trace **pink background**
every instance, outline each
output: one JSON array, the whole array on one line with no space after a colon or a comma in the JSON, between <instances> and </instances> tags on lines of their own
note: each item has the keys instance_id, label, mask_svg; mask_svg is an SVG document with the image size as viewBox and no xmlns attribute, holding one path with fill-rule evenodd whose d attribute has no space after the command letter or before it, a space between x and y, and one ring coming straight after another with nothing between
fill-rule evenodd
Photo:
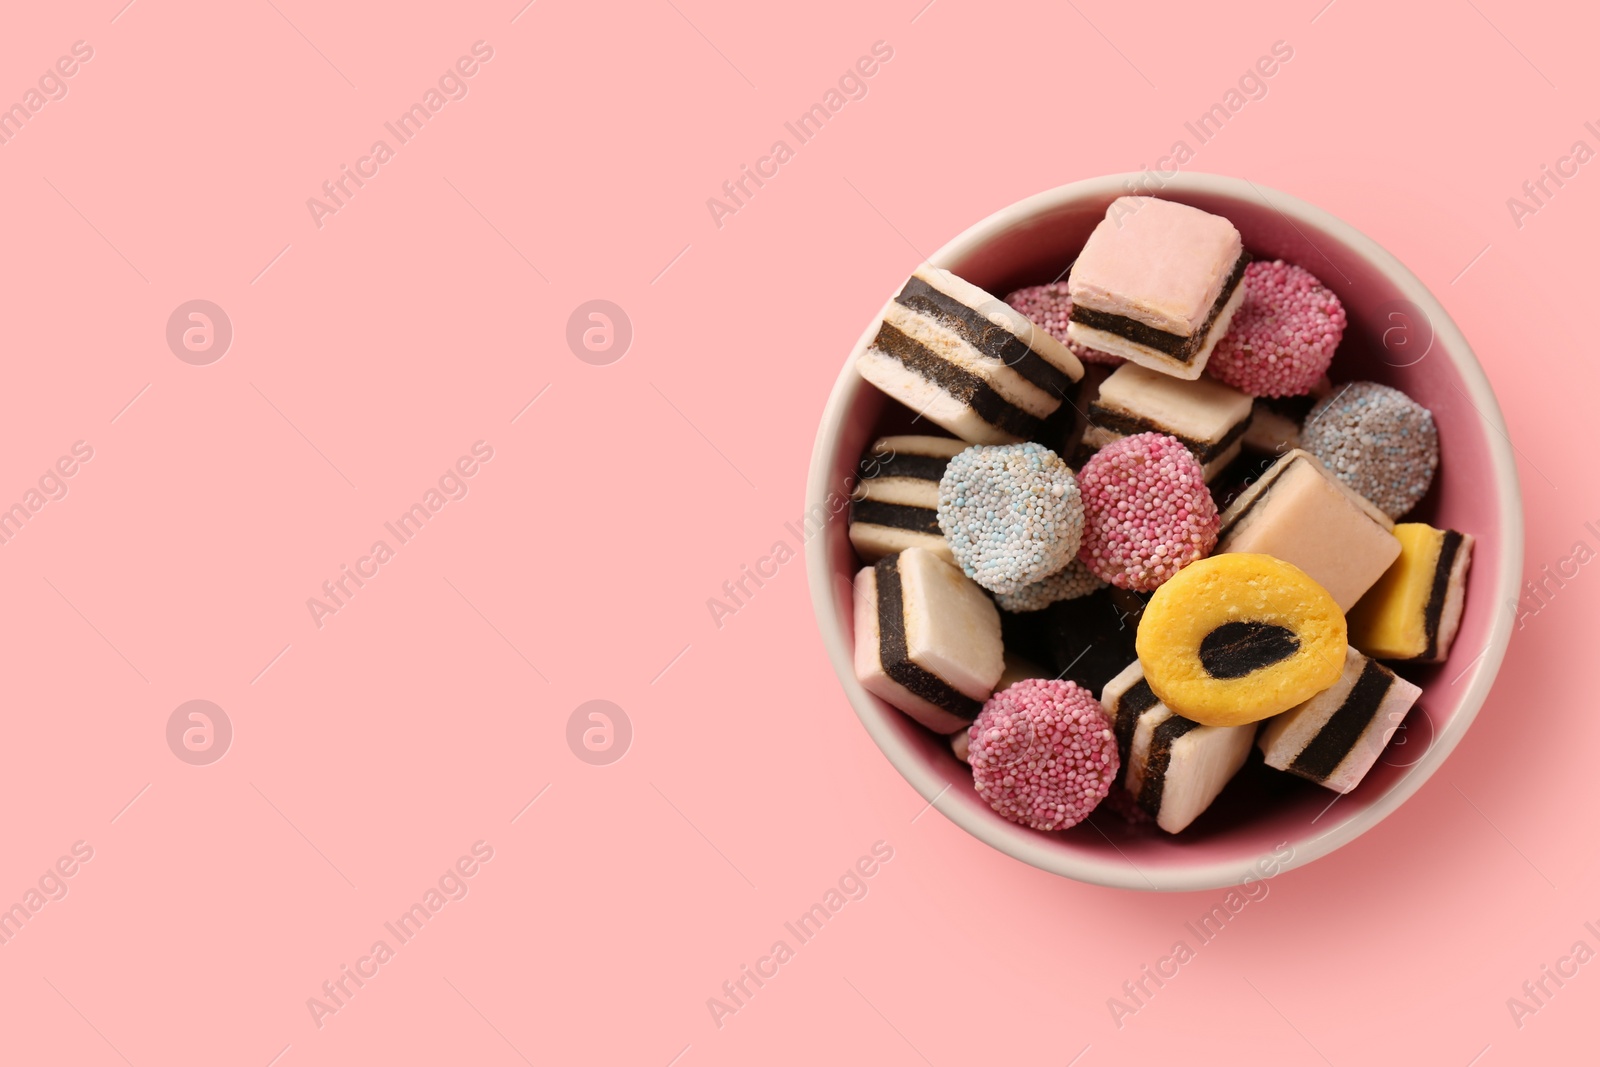
<instances>
[{"instance_id":1,"label":"pink background","mask_svg":"<svg viewBox=\"0 0 1600 1067\"><path fill-rule=\"evenodd\" d=\"M1390 820L1342 852L1278 879L1119 1029L1106 1005L1223 896L1135 894L1072 884L991 852L926 807L867 740L823 658L798 557L718 629L705 604L799 517L814 427L840 362L870 315L924 254L999 206L1071 179L1151 164L1278 39L1295 54L1187 167L1251 177L1333 210L1393 250L1430 285L1478 348L1523 461L1530 577L1600 539L1600 487L1583 451L1596 383L1586 327L1600 181L1585 168L1518 229L1505 200L1590 133L1592 12L1506 3L1145 5L826 2L799 7L674 0L607 7L548 0L349 10L291 0L108 2L22 8L0 36L0 103L18 100L80 39L95 53L0 149L6 202L0 505L19 502L78 440L94 453L0 550L7 672L0 905L19 900L80 840L94 853L0 949L5 1062L319 1064L352 1062L961 1063L999 1055L1093 1064L1269 1055L1280 1064L1573 1062L1600 999L1600 964L1587 965L1519 1028L1505 1002L1600 924L1593 842L1593 706L1580 664L1592 658L1599 579L1585 566L1517 634L1496 692L1447 766ZM877 40L895 52L853 100L720 230L704 202L757 158ZM494 459L319 630L306 605L479 440ZM894 851L853 901L719 1029L706 1005L879 840ZM319 230L305 204L481 39L494 57ZM320 1029L305 1003L376 940L479 840L494 857ZM235 333L221 361L191 366L167 347L167 318L192 298L221 305ZM635 335L621 361L596 367L568 349L568 316L594 298L625 308ZM167 747L168 717L194 698L219 704L235 731L224 759L194 767ZM592 698L620 705L634 732L624 760L595 767L567 747L568 717Z\"/></svg>"}]
</instances>

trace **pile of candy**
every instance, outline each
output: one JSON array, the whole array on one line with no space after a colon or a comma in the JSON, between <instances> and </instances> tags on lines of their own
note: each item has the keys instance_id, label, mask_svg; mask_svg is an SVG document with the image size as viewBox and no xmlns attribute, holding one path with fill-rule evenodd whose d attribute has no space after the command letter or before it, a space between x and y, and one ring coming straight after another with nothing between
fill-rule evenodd
<instances>
[{"instance_id":1,"label":"pile of candy","mask_svg":"<svg viewBox=\"0 0 1600 1067\"><path fill-rule=\"evenodd\" d=\"M851 508L849 536L866 565L856 578L855 669L864 687L930 729L950 735L956 754L971 764L976 789L1002 817L1047 832L1077 825L1100 805L1176 834L1202 815L1258 747L1264 764L1347 794L1359 784L1422 691L1392 666L1443 662L1460 623L1473 537L1401 519L1426 496L1440 461L1433 415L1399 390L1370 381L1332 385L1326 375L1348 323L1339 299L1301 266L1253 260L1229 220L1175 202L1132 196L1114 202L1074 262L1068 280L1019 290L1000 300L949 272L922 268L887 306L858 372L885 393L956 437L892 436L874 442Z\"/></svg>"}]
</instances>

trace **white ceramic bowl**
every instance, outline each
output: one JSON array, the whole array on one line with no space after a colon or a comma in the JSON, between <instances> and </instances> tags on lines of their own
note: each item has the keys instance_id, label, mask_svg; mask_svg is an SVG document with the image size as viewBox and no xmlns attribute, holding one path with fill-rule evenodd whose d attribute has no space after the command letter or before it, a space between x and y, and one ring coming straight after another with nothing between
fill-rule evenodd
<instances>
[{"instance_id":1,"label":"white ceramic bowl","mask_svg":"<svg viewBox=\"0 0 1600 1067\"><path fill-rule=\"evenodd\" d=\"M1468 729L1491 688L1510 637L1523 560L1522 512L1517 471L1494 394L1464 337L1429 291L1395 257L1349 225L1308 203L1241 179L1193 173L1170 180L1156 194L1233 220L1252 254L1302 264L1340 296L1350 325L1331 372L1335 381L1373 379L1398 387L1433 411L1441 437L1441 465L1433 489L1410 517L1457 529L1477 537L1463 621L1448 664L1406 672L1425 692L1384 755L1355 792L1343 797L1252 761L1201 819L1179 836L1132 826L1104 810L1077 827L1056 834L1036 831L1003 820L975 793L968 768L954 758L946 741L862 689L854 677L851 578L860 566L847 537L845 512L836 513L806 547L813 604L827 651L847 697L869 734L905 779L947 818L997 849L1036 867L1082 881L1132 889L1188 891L1232 885L1260 872L1261 861L1286 844L1292 852L1282 869L1304 865L1353 840L1394 811L1440 766ZM1134 175L1112 175L1064 185L997 212L946 244L931 260L997 295L1061 276L1112 199L1125 194ZM907 427L912 414L858 377L854 360L876 333L873 321L845 362L822 417L808 477L808 510L850 485L863 451L875 437Z\"/></svg>"}]
</instances>

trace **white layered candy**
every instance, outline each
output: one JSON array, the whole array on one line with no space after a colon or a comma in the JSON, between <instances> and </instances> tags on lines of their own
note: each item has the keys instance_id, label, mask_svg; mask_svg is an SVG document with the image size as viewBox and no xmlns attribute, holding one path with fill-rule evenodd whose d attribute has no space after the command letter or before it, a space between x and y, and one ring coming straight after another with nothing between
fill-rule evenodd
<instances>
[{"instance_id":1,"label":"white layered candy","mask_svg":"<svg viewBox=\"0 0 1600 1067\"><path fill-rule=\"evenodd\" d=\"M1342 610L1347 612L1399 556L1402 547L1392 532L1394 524L1382 511L1329 472L1319 460L1303 450L1294 450L1284 455L1228 508L1222 519L1215 554L1235 552L1268 554L1297 566L1327 590Z\"/></svg>"},{"instance_id":2,"label":"white layered candy","mask_svg":"<svg viewBox=\"0 0 1600 1067\"><path fill-rule=\"evenodd\" d=\"M1252 420L1253 402L1249 395L1211 378L1184 380L1132 363L1122 365L1101 384L1096 399L1088 409L1089 425L1083 441L1096 449L1123 437L1146 432L1166 433L1182 442L1198 459L1208 480L1238 457L1243 437Z\"/></svg>"},{"instance_id":3,"label":"white layered candy","mask_svg":"<svg viewBox=\"0 0 1600 1067\"><path fill-rule=\"evenodd\" d=\"M1144 678L1142 667L1136 660L1103 687L1102 704L1111 718L1122 761L1122 785L1163 830L1174 834L1184 829L1211 804L1246 761L1257 724L1228 727L1206 727L1174 713L1156 698Z\"/></svg>"},{"instance_id":4,"label":"white layered candy","mask_svg":"<svg viewBox=\"0 0 1600 1067\"><path fill-rule=\"evenodd\" d=\"M909 548L860 571L855 581L855 672L864 688L938 733L949 734L974 720L1001 677L1004 665L999 613L984 591L952 565L927 549Z\"/></svg>"},{"instance_id":5,"label":"white layered candy","mask_svg":"<svg viewBox=\"0 0 1600 1067\"><path fill-rule=\"evenodd\" d=\"M863 561L871 562L910 547L926 548L949 561L953 557L937 521L938 485L949 459L967 447L965 442L952 438L910 435L885 437L875 442L862 462L863 476L854 493L849 516L849 538Z\"/></svg>"},{"instance_id":6,"label":"white layered candy","mask_svg":"<svg viewBox=\"0 0 1600 1067\"><path fill-rule=\"evenodd\" d=\"M1268 766L1301 776L1342 794L1352 791L1371 768L1421 692L1420 688L1352 648L1348 650L1344 671L1336 684L1305 702L1269 720L1260 733L1259 744Z\"/></svg>"},{"instance_id":7,"label":"white layered candy","mask_svg":"<svg viewBox=\"0 0 1600 1067\"><path fill-rule=\"evenodd\" d=\"M946 271L926 266L916 272L883 311L875 340L857 360L858 373L885 393L968 442L978 444L1005 444L1035 438L1084 374L1081 362L1059 341L998 298Z\"/></svg>"}]
</instances>

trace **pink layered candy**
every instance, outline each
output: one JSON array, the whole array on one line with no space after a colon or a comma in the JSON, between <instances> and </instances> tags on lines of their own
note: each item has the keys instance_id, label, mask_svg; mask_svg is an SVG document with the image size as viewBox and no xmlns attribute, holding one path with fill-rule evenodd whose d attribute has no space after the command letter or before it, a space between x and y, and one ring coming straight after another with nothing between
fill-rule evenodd
<instances>
[{"instance_id":1,"label":"pink layered candy","mask_svg":"<svg viewBox=\"0 0 1600 1067\"><path fill-rule=\"evenodd\" d=\"M1011 821L1044 831L1063 829L1083 821L1106 796L1121 767L1115 739L1100 702L1089 691L1072 682L1049 679L1030 679L1018 682L991 697L969 730L969 757L976 789L997 813Z\"/></svg>"},{"instance_id":2,"label":"pink layered candy","mask_svg":"<svg viewBox=\"0 0 1600 1067\"><path fill-rule=\"evenodd\" d=\"M1068 333L1073 342L1126 358L1157 371L1190 380L1198 378L1243 299L1242 276L1249 259L1237 229L1226 219L1183 204L1137 195L1114 200L1075 261L1069 276L1069 294L1074 304Z\"/></svg>"}]
</instances>

